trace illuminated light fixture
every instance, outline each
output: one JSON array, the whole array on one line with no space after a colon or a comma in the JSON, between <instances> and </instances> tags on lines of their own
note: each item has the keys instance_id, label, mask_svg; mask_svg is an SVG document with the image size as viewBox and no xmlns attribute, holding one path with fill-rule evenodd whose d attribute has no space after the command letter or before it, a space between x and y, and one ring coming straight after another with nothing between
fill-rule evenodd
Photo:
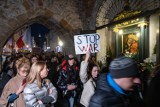
<instances>
[{"instance_id":1,"label":"illuminated light fixture","mask_svg":"<svg viewBox=\"0 0 160 107\"><path fill-rule=\"evenodd\" d=\"M158 30L157 28L156 33L159 34L159 29Z\"/></svg>"},{"instance_id":2,"label":"illuminated light fixture","mask_svg":"<svg viewBox=\"0 0 160 107\"><path fill-rule=\"evenodd\" d=\"M26 45L27 48L30 48L28 47L30 46Z\"/></svg>"},{"instance_id":3,"label":"illuminated light fixture","mask_svg":"<svg viewBox=\"0 0 160 107\"><path fill-rule=\"evenodd\" d=\"M50 47L47 47L47 49L50 49Z\"/></svg>"},{"instance_id":4,"label":"illuminated light fixture","mask_svg":"<svg viewBox=\"0 0 160 107\"><path fill-rule=\"evenodd\" d=\"M137 34L136 32L136 36L139 37L140 35L139 31Z\"/></svg>"},{"instance_id":5,"label":"illuminated light fixture","mask_svg":"<svg viewBox=\"0 0 160 107\"><path fill-rule=\"evenodd\" d=\"M119 33L121 36L123 34L123 30L119 30L118 34Z\"/></svg>"},{"instance_id":6,"label":"illuminated light fixture","mask_svg":"<svg viewBox=\"0 0 160 107\"><path fill-rule=\"evenodd\" d=\"M63 42L61 41L59 41L59 45L62 46L63 46Z\"/></svg>"},{"instance_id":7,"label":"illuminated light fixture","mask_svg":"<svg viewBox=\"0 0 160 107\"><path fill-rule=\"evenodd\" d=\"M141 22L143 23L138 24L138 27L142 27L148 24L145 22Z\"/></svg>"}]
</instances>

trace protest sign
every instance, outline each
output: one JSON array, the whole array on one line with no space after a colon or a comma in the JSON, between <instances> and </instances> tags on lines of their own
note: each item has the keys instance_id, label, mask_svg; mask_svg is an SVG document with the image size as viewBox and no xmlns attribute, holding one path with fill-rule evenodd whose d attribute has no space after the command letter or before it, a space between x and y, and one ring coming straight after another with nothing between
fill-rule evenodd
<instances>
[{"instance_id":1,"label":"protest sign","mask_svg":"<svg viewBox=\"0 0 160 107\"><path fill-rule=\"evenodd\" d=\"M96 53L100 51L100 35L98 34L84 34L82 35L75 35L74 38L75 50L76 54L84 54L88 51L90 51L92 53Z\"/></svg>"}]
</instances>

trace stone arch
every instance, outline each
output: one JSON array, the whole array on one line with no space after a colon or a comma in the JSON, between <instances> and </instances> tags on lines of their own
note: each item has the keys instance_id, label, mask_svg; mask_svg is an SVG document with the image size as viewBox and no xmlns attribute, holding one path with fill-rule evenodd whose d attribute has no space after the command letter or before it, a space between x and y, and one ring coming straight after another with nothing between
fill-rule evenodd
<instances>
[{"instance_id":1,"label":"stone arch","mask_svg":"<svg viewBox=\"0 0 160 107\"><path fill-rule=\"evenodd\" d=\"M102 3L96 15L96 27L98 27L108 24L109 22L110 21L117 15L123 11L126 4L127 2L129 7L132 10L136 10L144 12L148 11L153 10L159 7L159 3L160 3L158 0L102 0L104 1L100 3ZM151 5L148 5L149 4Z\"/></svg>"},{"instance_id":2,"label":"stone arch","mask_svg":"<svg viewBox=\"0 0 160 107\"><path fill-rule=\"evenodd\" d=\"M36 22L44 25L55 32L55 34L59 36L60 36L63 40L65 35L65 38L66 36L65 41L71 41L67 44L69 45L70 43L72 47L73 45L73 38L72 40L73 35L80 31L82 28L82 23L79 17L80 17L77 10L76 6L76 2L72 0L55 1L51 0L47 1L37 0L38 1L26 0L18 0L14 1L0 1L0 12L1 10L0 19L1 20L0 27L1 28L0 31L1 37L0 41L0 45L1 49L2 47L9 36L10 36L16 31L21 29L25 26L27 26L31 24Z\"/></svg>"}]
</instances>

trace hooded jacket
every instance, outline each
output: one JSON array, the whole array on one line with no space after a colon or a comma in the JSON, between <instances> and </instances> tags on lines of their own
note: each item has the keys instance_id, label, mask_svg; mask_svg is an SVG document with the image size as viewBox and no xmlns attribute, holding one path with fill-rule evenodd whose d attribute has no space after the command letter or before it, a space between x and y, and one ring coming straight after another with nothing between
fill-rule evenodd
<instances>
[{"instance_id":1,"label":"hooded jacket","mask_svg":"<svg viewBox=\"0 0 160 107\"><path fill-rule=\"evenodd\" d=\"M98 78L97 83L96 90L94 95L92 97L90 101L89 107L139 107L137 103L140 103L136 101L139 101L133 98L135 98L134 96L130 96L130 94L126 94L114 81L111 77L112 76L107 76L110 74L103 74ZM113 88L115 87L111 86L108 78L106 77L110 77L111 82L112 80L112 85L114 84L114 85L119 88Z\"/></svg>"}]
</instances>

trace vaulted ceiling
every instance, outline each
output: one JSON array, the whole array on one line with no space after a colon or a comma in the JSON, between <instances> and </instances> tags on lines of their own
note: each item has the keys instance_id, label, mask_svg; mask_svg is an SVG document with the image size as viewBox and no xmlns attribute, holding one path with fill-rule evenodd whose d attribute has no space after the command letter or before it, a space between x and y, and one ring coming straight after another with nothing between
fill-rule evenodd
<instances>
[{"instance_id":1,"label":"vaulted ceiling","mask_svg":"<svg viewBox=\"0 0 160 107\"><path fill-rule=\"evenodd\" d=\"M12 36L12 34L13 34L24 27L25 27L34 23L39 23L44 25L55 32L55 36L56 35L69 42L69 44L73 44L73 35L78 34L79 34L81 30L95 30L97 26L98 27L102 26L106 24L111 20L118 14L123 11L124 8L126 3L129 3L129 7L133 10L137 10L144 11L152 10L160 7L160 5L159 0L0 0L0 39L0 47L4 47L3 46L8 37Z\"/></svg>"}]
</instances>

